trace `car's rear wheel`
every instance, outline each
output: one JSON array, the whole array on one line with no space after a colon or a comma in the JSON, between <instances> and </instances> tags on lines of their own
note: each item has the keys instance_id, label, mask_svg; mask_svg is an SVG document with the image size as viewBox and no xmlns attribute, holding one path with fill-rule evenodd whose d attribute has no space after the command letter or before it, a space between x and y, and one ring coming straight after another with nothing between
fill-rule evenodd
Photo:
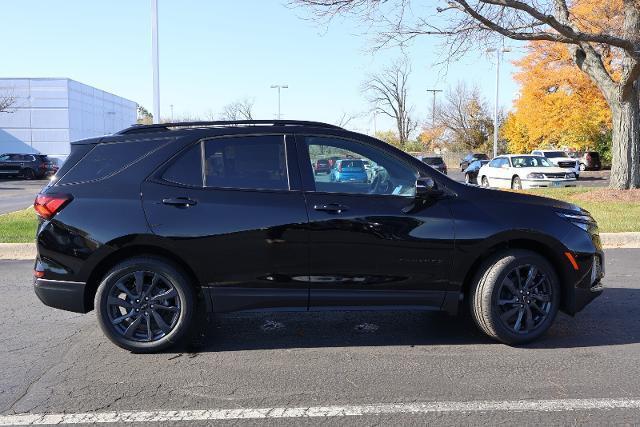
<instances>
[{"instance_id":1,"label":"car's rear wheel","mask_svg":"<svg viewBox=\"0 0 640 427\"><path fill-rule=\"evenodd\" d=\"M514 176L512 180L511 188L513 189L520 190L522 189L522 185L521 180L519 176Z\"/></svg>"},{"instance_id":2,"label":"car's rear wheel","mask_svg":"<svg viewBox=\"0 0 640 427\"><path fill-rule=\"evenodd\" d=\"M35 179L36 175L33 169L27 168L26 168L21 171L21 175L24 179L31 180Z\"/></svg>"},{"instance_id":3,"label":"car's rear wheel","mask_svg":"<svg viewBox=\"0 0 640 427\"><path fill-rule=\"evenodd\" d=\"M465 183L469 184L471 183L469 174L467 173L465 173Z\"/></svg>"},{"instance_id":4,"label":"car's rear wheel","mask_svg":"<svg viewBox=\"0 0 640 427\"><path fill-rule=\"evenodd\" d=\"M470 296L471 314L478 327L489 336L506 344L522 344L536 339L546 332L553 322L558 312L560 300L560 290L559 281L554 269L546 259L534 252L523 250L511 250L496 255L484 263L472 286Z\"/></svg>"},{"instance_id":5,"label":"car's rear wheel","mask_svg":"<svg viewBox=\"0 0 640 427\"><path fill-rule=\"evenodd\" d=\"M178 267L163 259L152 257L136 257L121 262L107 273L99 286L95 298L95 305L99 323L106 336L117 345L133 352L145 353L161 351L175 344L185 337L190 325L195 309L193 290L187 275Z\"/></svg>"},{"instance_id":6,"label":"car's rear wheel","mask_svg":"<svg viewBox=\"0 0 640 427\"><path fill-rule=\"evenodd\" d=\"M486 188L489 188L489 182L487 177L485 176L483 176L481 180L482 186Z\"/></svg>"}]
</instances>

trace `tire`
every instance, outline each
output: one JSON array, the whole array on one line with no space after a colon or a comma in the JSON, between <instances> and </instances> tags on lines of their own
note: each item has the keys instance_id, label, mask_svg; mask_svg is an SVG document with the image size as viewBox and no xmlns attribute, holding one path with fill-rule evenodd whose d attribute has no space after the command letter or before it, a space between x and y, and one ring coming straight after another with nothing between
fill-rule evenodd
<instances>
[{"instance_id":1,"label":"tire","mask_svg":"<svg viewBox=\"0 0 640 427\"><path fill-rule=\"evenodd\" d=\"M196 308L193 288L187 275L177 266L163 259L150 256L142 256L128 259L116 265L104 276L95 296L95 306L99 325L106 336L116 345L135 353L149 353L162 351L178 343L187 335ZM141 289L137 287L138 280L141 276ZM113 304L115 298L123 302ZM166 298L158 298L165 294Z\"/></svg>"},{"instance_id":2,"label":"tire","mask_svg":"<svg viewBox=\"0 0 640 427\"><path fill-rule=\"evenodd\" d=\"M470 177L468 173L465 173L465 183L470 184L471 184L470 179Z\"/></svg>"},{"instance_id":3,"label":"tire","mask_svg":"<svg viewBox=\"0 0 640 427\"><path fill-rule=\"evenodd\" d=\"M511 185L511 189L522 190L522 184L520 179L517 175L513 177Z\"/></svg>"},{"instance_id":4,"label":"tire","mask_svg":"<svg viewBox=\"0 0 640 427\"><path fill-rule=\"evenodd\" d=\"M21 175L24 179L31 180L35 179L36 177L36 173L32 170L34 169L26 168L21 171Z\"/></svg>"},{"instance_id":5,"label":"tire","mask_svg":"<svg viewBox=\"0 0 640 427\"><path fill-rule=\"evenodd\" d=\"M586 169L586 165L584 163L580 163L579 169L581 170L579 171L585 171Z\"/></svg>"},{"instance_id":6,"label":"tire","mask_svg":"<svg viewBox=\"0 0 640 427\"><path fill-rule=\"evenodd\" d=\"M531 251L514 249L497 254L486 261L480 269L472 284L469 301L471 315L479 329L491 338L510 345L523 344L537 339L547 331L554 321L558 311L560 302L560 287L558 277L550 263L543 257ZM528 273L532 271L533 286L527 286ZM517 270L522 280L518 283Z\"/></svg>"},{"instance_id":7,"label":"tire","mask_svg":"<svg viewBox=\"0 0 640 427\"><path fill-rule=\"evenodd\" d=\"M483 176L481 180L482 187L488 188L490 187L488 179L486 176Z\"/></svg>"}]
</instances>

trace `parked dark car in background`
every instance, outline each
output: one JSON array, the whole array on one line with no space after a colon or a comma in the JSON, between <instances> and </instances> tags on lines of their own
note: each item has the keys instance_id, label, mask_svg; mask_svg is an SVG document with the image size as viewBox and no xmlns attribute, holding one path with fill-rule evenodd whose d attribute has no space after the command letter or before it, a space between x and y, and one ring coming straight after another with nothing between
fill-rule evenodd
<instances>
[{"instance_id":1,"label":"parked dark car in background","mask_svg":"<svg viewBox=\"0 0 640 427\"><path fill-rule=\"evenodd\" d=\"M473 154L469 154L462 159L460 163L460 167L461 171L465 172L464 171L473 161L480 160L487 160L489 159L487 155L486 154L478 153L471 153Z\"/></svg>"},{"instance_id":2,"label":"parked dark car in background","mask_svg":"<svg viewBox=\"0 0 640 427\"><path fill-rule=\"evenodd\" d=\"M83 313L93 310L105 335L119 346L135 352L161 351L182 340L200 311L224 312L265 309L309 311L364 309L469 311L478 328L494 339L510 344L528 343L544 334L553 322L559 310L574 315L602 292L604 256L596 222L586 210L562 201L511 192L491 190L455 182L406 153L377 139L327 124L295 121L234 121L131 126L115 135L73 142L70 156L52 181L38 195L33 206L40 217L36 236L35 293L48 306ZM371 182L329 181L326 176L316 176L312 166L320 152L368 163L376 170Z\"/></svg>"},{"instance_id":3,"label":"parked dark car in background","mask_svg":"<svg viewBox=\"0 0 640 427\"><path fill-rule=\"evenodd\" d=\"M464 171L465 177L465 183L477 185L478 183L477 176L478 178L478 172L482 166L489 163L489 160L476 160L469 165Z\"/></svg>"},{"instance_id":4,"label":"parked dark car in background","mask_svg":"<svg viewBox=\"0 0 640 427\"><path fill-rule=\"evenodd\" d=\"M590 170L602 170L602 165L599 153L594 151L589 151L582 153L575 153L572 157L579 161L579 167L581 171Z\"/></svg>"},{"instance_id":5,"label":"parked dark car in background","mask_svg":"<svg viewBox=\"0 0 640 427\"><path fill-rule=\"evenodd\" d=\"M328 174L331 172L331 162L327 159L319 159L315 161L314 168L314 173L317 174L323 173Z\"/></svg>"},{"instance_id":6,"label":"parked dark car in background","mask_svg":"<svg viewBox=\"0 0 640 427\"><path fill-rule=\"evenodd\" d=\"M446 175L447 173L447 167L445 163L443 158L438 156L419 156L418 158L419 160Z\"/></svg>"},{"instance_id":7,"label":"parked dark car in background","mask_svg":"<svg viewBox=\"0 0 640 427\"><path fill-rule=\"evenodd\" d=\"M55 174L58 169L57 163L45 155L37 154L6 153L0 155L0 177L22 177L26 179L40 179Z\"/></svg>"}]
</instances>

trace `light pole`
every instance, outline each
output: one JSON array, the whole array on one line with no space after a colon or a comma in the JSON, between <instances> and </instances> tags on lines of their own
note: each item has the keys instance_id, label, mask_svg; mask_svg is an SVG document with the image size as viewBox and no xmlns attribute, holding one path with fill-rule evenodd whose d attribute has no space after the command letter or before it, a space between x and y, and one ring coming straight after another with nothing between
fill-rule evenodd
<instances>
[{"instance_id":1,"label":"light pole","mask_svg":"<svg viewBox=\"0 0 640 427\"><path fill-rule=\"evenodd\" d=\"M172 104L170 106L171 116L171 120L173 123L174 119L174 105Z\"/></svg>"},{"instance_id":2,"label":"light pole","mask_svg":"<svg viewBox=\"0 0 640 427\"><path fill-rule=\"evenodd\" d=\"M487 53L496 53L496 80L495 97L494 120L494 132L493 153L493 157L497 157L498 145L498 139L499 125L498 121L499 107L499 95L500 73L500 67L502 59L503 54L511 51L510 49L504 47L500 48L493 48L487 49Z\"/></svg>"},{"instance_id":3,"label":"light pole","mask_svg":"<svg viewBox=\"0 0 640 427\"><path fill-rule=\"evenodd\" d=\"M442 92L443 92L443 90L431 89L427 89L427 92L431 92L433 95L432 115L432 127L435 128L435 120L436 102L436 97L437 93Z\"/></svg>"},{"instance_id":4,"label":"light pole","mask_svg":"<svg viewBox=\"0 0 640 427\"><path fill-rule=\"evenodd\" d=\"M285 89L288 88L288 85L272 85L270 86L272 89L277 88L278 92L278 112L277 116L278 120L281 120L281 89Z\"/></svg>"},{"instance_id":5,"label":"light pole","mask_svg":"<svg viewBox=\"0 0 640 427\"><path fill-rule=\"evenodd\" d=\"M153 109L153 123L156 124L160 122L160 98L159 75L159 55L158 32L158 0L151 0L152 18L152 57L153 79L153 100L154 104Z\"/></svg>"},{"instance_id":6,"label":"light pole","mask_svg":"<svg viewBox=\"0 0 640 427\"><path fill-rule=\"evenodd\" d=\"M375 110L373 112L373 120L374 134L374 138L377 133L377 118L378 112L379 111Z\"/></svg>"}]
</instances>

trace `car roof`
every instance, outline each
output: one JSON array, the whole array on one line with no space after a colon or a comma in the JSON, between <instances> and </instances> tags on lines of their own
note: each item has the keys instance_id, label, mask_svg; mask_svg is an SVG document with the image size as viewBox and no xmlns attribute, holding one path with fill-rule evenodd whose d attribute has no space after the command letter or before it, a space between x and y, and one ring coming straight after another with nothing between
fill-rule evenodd
<instances>
[{"instance_id":1,"label":"car roof","mask_svg":"<svg viewBox=\"0 0 640 427\"><path fill-rule=\"evenodd\" d=\"M322 122L295 120L238 120L234 121L208 121L186 122L176 122L148 125L135 125L108 136L75 141L70 144L77 145L121 142L139 138L196 136L200 137L255 133L291 133L314 130L328 130L350 132L338 126Z\"/></svg>"}]
</instances>

